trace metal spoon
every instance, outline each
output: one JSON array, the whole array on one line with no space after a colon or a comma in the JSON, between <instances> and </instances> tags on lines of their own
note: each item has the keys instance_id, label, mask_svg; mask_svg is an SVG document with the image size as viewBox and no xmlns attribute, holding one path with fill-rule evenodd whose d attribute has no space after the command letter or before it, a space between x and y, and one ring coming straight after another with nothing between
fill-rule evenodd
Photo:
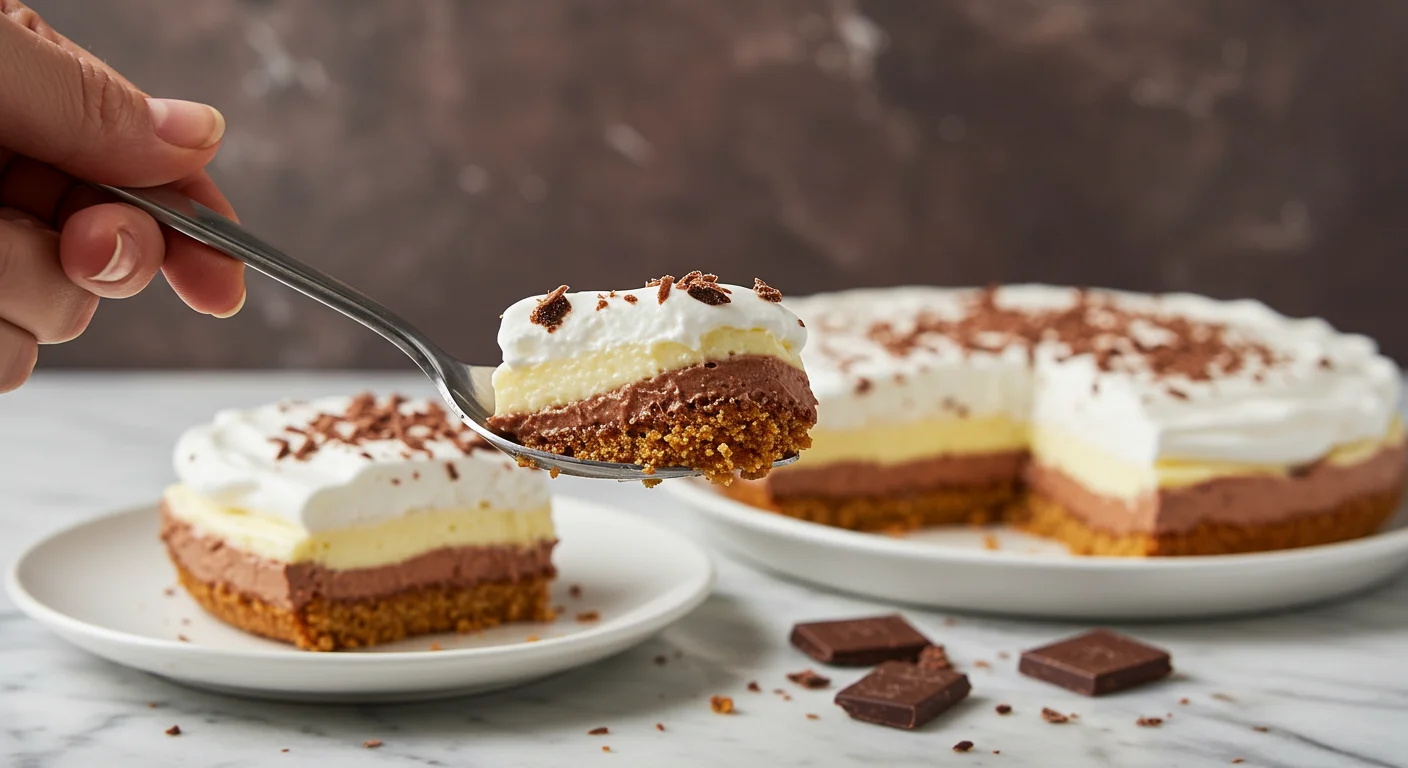
<instances>
[{"instance_id":1,"label":"metal spoon","mask_svg":"<svg viewBox=\"0 0 1408 768\"><path fill-rule=\"evenodd\" d=\"M545 469L576 476L624 481L676 478L699 475L698 471L683 467L658 468L648 475L641 465L582 460L531 449L506 439L487 427L487 419L494 413L494 397L491 382L493 367L468 365L447 354L416 328L355 289L259 240L238 224L169 187L137 189L92 185L151 214L158 222L226 254L357 321L389 340L410 357L434 383L442 397L468 426L499 450ZM781 466L797 461L795 454L773 464Z\"/></svg>"}]
</instances>

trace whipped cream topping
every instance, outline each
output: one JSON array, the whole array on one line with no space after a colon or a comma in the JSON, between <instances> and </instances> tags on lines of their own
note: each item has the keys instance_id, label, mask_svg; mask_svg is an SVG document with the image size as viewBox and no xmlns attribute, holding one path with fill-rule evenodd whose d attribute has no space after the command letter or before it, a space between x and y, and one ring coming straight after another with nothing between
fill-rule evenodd
<instances>
[{"instance_id":1,"label":"whipped cream topping","mask_svg":"<svg viewBox=\"0 0 1408 768\"><path fill-rule=\"evenodd\" d=\"M794 353L806 344L807 331L792 312L776 301L769 300L752 288L717 283L728 300L724 303L711 303L677 287L663 291L657 286L621 291L593 291L541 294L518 301L503 312L498 338L506 366L519 367L610 350L625 345L651 345L662 342L672 342L696 349L707 334L720 328L757 329L773 335ZM553 307L552 325L534 321L534 313L545 298L551 297L554 302L566 302L569 308Z\"/></svg>"},{"instance_id":2,"label":"whipped cream topping","mask_svg":"<svg viewBox=\"0 0 1408 768\"><path fill-rule=\"evenodd\" d=\"M1338 332L1321 319L1290 319L1255 301L1223 302L1189 294L1149 295L1020 284L996 289L899 288L822 294L788 302L815 334L802 356L820 404L818 430L839 430L965 415L1001 415L1040 426L1046 423L1122 459L1142 464L1166 459L1264 464L1300 464L1320 459L1336 445L1383 437L1396 414L1401 383L1398 368L1366 337Z\"/></svg>"},{"instance_id":3,"label":"whipped cream topping","mask_svg":"<svg viewBox=\"0 0 1408 768\"><path fill-rule=\"evenodd\" d=\"M546 473L517 467L512 459L490 447L432 401L389 399L374 400L364 396L286 402L217 413L212 422L191 428L179 438L174 452L174 468L181 483L222 505L285 520L311 532L371 524L424 510L473 509L488 506L501 510L540 511L549 504ZM402 418L389 416L393 408Z\"/></svg>"}]
</instances>

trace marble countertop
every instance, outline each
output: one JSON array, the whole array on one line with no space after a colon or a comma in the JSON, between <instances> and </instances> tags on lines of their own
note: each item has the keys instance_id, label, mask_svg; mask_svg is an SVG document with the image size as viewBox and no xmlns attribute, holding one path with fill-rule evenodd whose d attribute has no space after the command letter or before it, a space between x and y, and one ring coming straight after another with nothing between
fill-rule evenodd
<instances>
[{"instance_id":1,"label":"marble countertop","mask_svg":"<svg viewBox=\"0 0 1408 768\"><path fill-rule=\"evenodd\" d=\"M295 705L242 700L191 690L98 659L58 641L0 596L0 765L27 768L82 766L272 765L393 766L729 765L808 766L832 765L1143 766L1220 765L1242 757L1248 766L1408 766L1408 575L1358 598L1299 612L1206 623L1147 624L1124 629L1174 652L1176 677L1138 691L1092 701L1017 675L1014 661L1019 650L1082 628L1075 625L905 610L973 678L974 697L918 732L901 732L851 721L829 701L834 692L793 690L791 701L745 690L750 679L771 690L808 662L786 644L786 629L797 620L864 614L884 606L783 581L718 555L719 587L702 607L646 644L611 659L525 688L479 697L418 704L363 706ZM381 374L52 374L0 399L4 440L0 465L0 566L8 568L23 548L48 532L85 518L154 499L170 477L169 450L179 431L221 407L371 388L428 391L422 379ZM644 488L558 479L560 492L604 502L689 530L691 519L670 497ZM1080 714L1077 724L1045 724L1038 715L1043 706ZM741 711L730 718L710 712L711 695L732 695ZM1159 728L1136 727L1137 717L1173 715ZM681 656L661 668L653 657L678 652ZM976 743L966 755L951 750L962 739ZM598 725L611 728L607 738L586 735ZM1014 715L996 715L997 703L1012 704ZM183 731L176 739L162 732L174 723ZM362 748L368 738L384 741L378 750Z\"/></svg>"}]
</instances>

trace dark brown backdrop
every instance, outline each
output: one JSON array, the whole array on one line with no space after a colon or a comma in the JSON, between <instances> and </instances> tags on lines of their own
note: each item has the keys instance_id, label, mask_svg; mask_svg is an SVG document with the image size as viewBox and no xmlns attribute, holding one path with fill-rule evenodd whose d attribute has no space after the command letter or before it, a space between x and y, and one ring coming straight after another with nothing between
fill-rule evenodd
<instances>
[{"instance_id":1,"label":"dark brown backdrop","mask_svg":"<svg viewBox=\"0 0 1408 768\"><path fill-rule=\"evenodd\" d=\"M156 94L210 101L225 112L230 129L214 171L249 226L289 250L364 288L472 361L494 362L496 314L512 300L565 282L580 288L627 287L656 274L702 268L743 283L758 274L791 293L856 285L1032 280L1258 297L1291 314L1322 314L1344 328L1375 334L1398 359L1408 359L1408 328L1403 323L1408 197L1408 2L954 0L950 2L786 0L526 0L470 1L34 0L48 20ZM370 333L260 277L242 316L222 322L184 312L166 288L102 308L92 331L75 343L43 351L44 366L404 367L400 354Z\"/></svg>"}]
</instances>

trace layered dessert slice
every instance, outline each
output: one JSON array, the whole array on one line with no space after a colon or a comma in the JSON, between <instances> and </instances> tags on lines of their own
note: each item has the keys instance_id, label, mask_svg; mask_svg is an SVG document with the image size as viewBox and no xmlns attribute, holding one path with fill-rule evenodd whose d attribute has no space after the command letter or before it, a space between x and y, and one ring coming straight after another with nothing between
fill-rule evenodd
<instances>
[{"instance_id":1,"label":"layered dessert slice","mask_svg":"<svg viewBox=\"0 0 1408 768\"><path fill-rule=\"evenodd\" d=\"M1000 519L1008 507L1020 499L1022 469L1028 454L1032 375L1026 351L983 329L1001 327L1010 321L973 304L973 293L929 288L855 290L790 301L813 334L804 357L819 401L818 424L812 431L813 445L795 465L778 470L764 481L737 485L727 491L740 500L814 522L862 531L899 532L936 525L987 522Z\"/></svg>"},{"instance_id":2,"label":"layered dessert slice","mask_svg":"<svg viewBox=\"0 0 1408 768\"><path fill-rule=\"evenodd\" d=\"M161 535L184 589L212 615L244 631L320 651L363 647L421 634L451 631L467 632L507 622L550 620L549 585L555 574L551 555L556 542L545 473L521 468L472 433L437 403L367 394L219 412L212 422L188 430L177 443L174 465L180 482L166 490L161 507Z\"/></svg>"},{"instance_id":3,"label":"layered dessert slice","mask_svg":"<svg viewBox=\"0 0 1408 768\"><path fill-rule=\"evenodd\" d=\"M754 505L815 522L861 530L905 530L932 525L1005 520L1065 542L1077 553L1118 555L1177 555L1254 551L1324 543L1369 534L1394 512L1404 484L1403 431L1397 417L1399 372L1366 338L1336 332L1322 321L1289 319L1256 302L1221 302L1190 295L1152 296L1040 286L1011 286L987 290L918 288L852 291L790 301L814 335L804 356L820 406L812 447L798 462L758 482L737 484L726 492Z\"/></svg>"},{"instance_id":4,"label":"layered dessert slice","mask_svg":"<svg viewBox=\"0 0 1408 768\"><path fill-rule=\"evenodd\" d=\"M782 294L756 279L753 289L717 283L715 276L692 272L677 280L667 275L638 290L569 293L567 286L514 304L504 313L498 339L505 359L494 375L495 413L488 424L521 445L575 458L644 465L648 473L659 467L688 466L725 485L736 475L761 478L777 461L810 446L809 430L816 420L816 406L800 356L807 334L801 320L780 304Z\"/></svg>"},{"instance_id":5,"label":"layered dessert slice","mask_svg":"<svg viewBox=\"0 0 1408 768\"><path fill-rule=\"evenodd\" d=\"M1374 533L1396 511L1405 483L1404 431L1397 414L1401 378L1397 368L1365 337L1339 333L1322 321L1289 319L1256 302L1221 302L1192 295L1151 296L1081 293L1069 315L1080 317L1084 331L1057 335L1038 351L1032 415L1031 459L1024 472L1028 498L1012 519L1029 530L1056 538L1076 553L1135 556L1220 554L1283 549L1351 539Z\"/></svg>"}]
</instances>

